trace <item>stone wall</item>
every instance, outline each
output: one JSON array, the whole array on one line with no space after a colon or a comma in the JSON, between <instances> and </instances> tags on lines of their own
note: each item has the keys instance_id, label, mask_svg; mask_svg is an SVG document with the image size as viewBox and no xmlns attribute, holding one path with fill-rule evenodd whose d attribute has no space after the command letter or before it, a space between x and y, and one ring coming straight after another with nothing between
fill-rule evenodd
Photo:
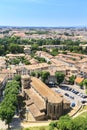
<instances>
[{"instance_id":1,"label":"stone wall","mask_svg":"<svg viewBox=\"0 0 87 130\"><path fill-rule=\"evenodd\" d=\"M24 96L24 89L30 88L30 84L31 80L30 81L30 76L26 75L22 75L21 78L22 89L22 93Z\"/></svg>"},{"instance_id":2,"label":"stone wall","mask_svg":"<svg viewBox=\"0 0 87 130\"><path fill-rule=\"evenodd\" d=\"M60 103L56 103L58 104L48 102L47 105L47 116L52 119L58 119L63 113L63 106L62 102Z\"/></svg>"}]
</instances>

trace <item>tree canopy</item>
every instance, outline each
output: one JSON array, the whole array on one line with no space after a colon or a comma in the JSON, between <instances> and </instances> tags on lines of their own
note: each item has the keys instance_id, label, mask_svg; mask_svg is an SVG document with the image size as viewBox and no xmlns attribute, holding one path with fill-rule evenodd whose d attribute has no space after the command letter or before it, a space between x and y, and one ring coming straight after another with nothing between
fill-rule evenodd
<instances>
[{"instance_id":1,"label":"tree canopy","mask_svg":"<svg viewBox=\"0 0 87 130\"><path fill-rule=\"evenodd\" d=\"M55 75L57 79L57 83L59 84L63 82L64 81L64 77L65 77L64 73L60 72L55 72Z\"/></svg>"},{"instance_id":2,"label":"tree canopy","mask_svg":"<svg viewBox=\"0 0 87 130\"><path fill-rule=\"evenodd\" d=\"M73 74L69 79L69 83L72 84L74 84L75 78L75 76Z\"/></svg>"},{"instance_id":3,"label":"tree canopy","mask_svg":"<svg viewBox=\"0 0 87 130\"><path fill-rule=\"evenodd\" d=\"M73 119L67 115L60 117L58 121L54 122L51 122L49 126L50 128L50 130L87 130L87 116L83 117L85 116L78 117L74 119Z\"/></svg>"},{"instance_id":4,"label":"tree canopy","mask_svg":"<svg viewBox=\"0 0 87 130\"><path fill-rule=\"evenodd\" d=\"M9 125L11 122L16 110L16 107L18 103L17 97L19 90L20 87L18 82L14 80L12 81L7 83L4 93L4 99L0 105L0 116L1 120L5 121L6 125L7 123L9 128Z\"/></svg>"},{"instance_id":5,"label":"tree canopy","mask_svg":"<svg viewBox=\"0 0 87 130\"><path fill-rule=\"evenodd\" d=\"M49 75L50 77L50 73L46 71L42 71L41 74L41 78L44 83L48 77Z\"/></svg>"}]
</instances>

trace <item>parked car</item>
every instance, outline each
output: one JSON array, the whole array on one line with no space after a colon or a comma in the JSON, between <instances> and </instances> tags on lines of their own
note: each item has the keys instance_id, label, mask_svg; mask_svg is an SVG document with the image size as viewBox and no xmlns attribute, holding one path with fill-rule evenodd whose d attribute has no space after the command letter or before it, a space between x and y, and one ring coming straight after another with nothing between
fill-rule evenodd
<instances>
[{"instance_id":1,"label":"parked car","mask_svg":"<svg viewBox=\"0 0 87 130\"><path fill-rule=\"evenodd\" d=\"M80 93L76 90L74 90L73 93L77 94Z\"/></svg>"},{"instance_id":2,"label":"parked car","mask_svg":"<svg viewBox=\"0 0 87 130\"><path fill-rule=\"evenodd\" d=\"M69 91L73 90L71 89L73 88L68 88Z\"/></svg>"},{"instance_id":3,"label":"parked car","mask_svg":"<svg viewBox=\"0 0 87 130\"><path fill-rule=\"evenodd\" d=\"M69 97L69 94L68 93L64 93L66 94L64 95Z\"/></svg>"},{"instance_id":4,"label":"parked car","mask_svg":"<svg viewBox=\"0 0 87 130\"><path fill-rule=\"evenodd\" d=\"M75 94L78 94L79 92L80 91L76 91Z\"/></svg>"},{"instance_id":5,"label":"parked car","mask_svg":"<svg viewBox=\"0 0 87 130\"><path fill-rule=\"evenodd\" d=\"M78 96L82 96L83 94L84 93L79 93Z\"/></svg>"},{"instance_id":6,"label":"parked car","mask_svg":"<svg viewBox=\"0 0 87 130\"><path fill-rule=\"evenodd\" d=\"M83 95L80 97L84 98L87 98L87 95Z\"/></svg>"},{"instance_id":7,"label":"parked car","mask_svg":"<svg viewBox=\"0 0 87 130\"><path fill-rule=\"evenodd\" d=\"M74 99L74 96L68 96L72 99Z\"/></svg>"},{"instance_id":8,"label":"parked car","mask_svg":"<svg viewBox=\"0 0 87 130\"><path fill-rule=\"evenodd\" d=\"M73 107L75 107L76 104L74 103L76 102L72 102L70 106Z\"/></svg>"},{"instance_id":9,"label":"parked car","mask_svg":"<svg viewBox=\"0 0 87 130\"><path fill-rule=\"evenodd\" d=\"M59 90L55 90L55 92L60 93L60 91Z\"/></svg>"},{"instance_id":10,"label":"parked car","mask_svg":"<svg viewBox=\"0 0 87 130\"><path fill-rule=\"evenodd\" d=\"M81 103L83 104L87 102L86 100L82 100Z\"/></svg>"},{"instance_id":11,"label":"parked car","mask_svg":"<svg viewBox=\"0 0 87 130\"><path fill-rule=\"evenodd\" d=\"M71 92L74 92L74 89L72 89Z\"/></svg>"}]
</instances>

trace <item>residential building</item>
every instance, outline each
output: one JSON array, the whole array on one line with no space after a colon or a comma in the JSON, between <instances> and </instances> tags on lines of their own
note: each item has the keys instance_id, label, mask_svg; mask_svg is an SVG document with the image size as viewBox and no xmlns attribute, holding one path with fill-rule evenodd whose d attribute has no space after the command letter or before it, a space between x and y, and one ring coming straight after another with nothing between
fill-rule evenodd
<instances>
[{"instance_id":1,"label":"residential building","mask_svg":"<svg viewBox=\"0 0 87 130\"><path fill-rule=\"evenodd\" d=\"M13 79L16 74L17 74L15 69L3 69L0 71L0 75L1 74L7 75L7 79L11 80L12 79Z\"/></svg>"}]
</instances>

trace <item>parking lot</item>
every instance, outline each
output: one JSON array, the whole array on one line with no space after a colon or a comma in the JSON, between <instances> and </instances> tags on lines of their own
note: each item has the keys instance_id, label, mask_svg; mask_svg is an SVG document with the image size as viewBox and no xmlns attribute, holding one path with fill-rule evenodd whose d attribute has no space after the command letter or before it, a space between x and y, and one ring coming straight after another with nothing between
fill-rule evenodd
<instances>
[{"instance_id":1,"label":"parking lot","mask_svg":"<svg viewBox=\"0 0 87 130\"><path fill-rule=\"evenodd\" d=\"M64 98L70 101L71 105L71 107L83 105L81 104L87 104L87 96L84 92L84 91L77 88L74 87L76 86L71 86L67 85L69 86L65 85L61 85L61 87L52 87L52 90L56 92L57 93L58 93L62 94Z\"/></svg>"}]
</instances>

